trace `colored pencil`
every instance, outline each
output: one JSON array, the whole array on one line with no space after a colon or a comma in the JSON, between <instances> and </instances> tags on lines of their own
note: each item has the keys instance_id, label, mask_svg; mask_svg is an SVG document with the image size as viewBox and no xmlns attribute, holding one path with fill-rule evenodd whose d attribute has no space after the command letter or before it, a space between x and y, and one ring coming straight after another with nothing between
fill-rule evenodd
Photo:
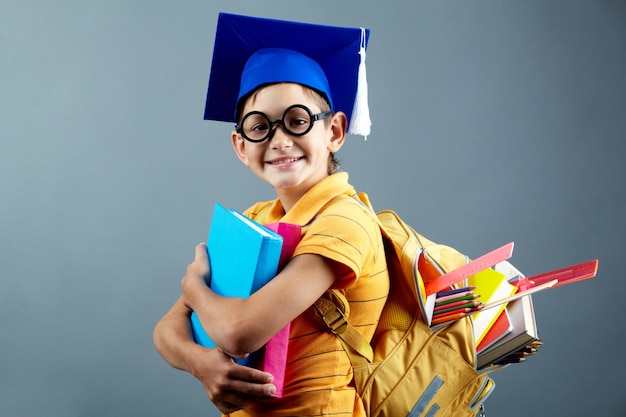
<instances>
[{"instance_id":1,"label":"colored pencil","mask_svg":"<svg viewBox=\"0 0 626 417\"><path fill-rule=\"evenodd\" d=\"M478 295L470 291L471 292L462 293L444 297L438 298L435 299L435 306L458 301L463 300L470 300L475 299L479 297Z\"/></svg>"},{"instance_id":2,"label":"colored pencil","mask_svg":"<svg viewBox=\"0 0 626 417\"><path fill-rule=\"evenodd\" d=\"M471 309L479 307L481 303L477 301L471 301L469 302L460 302L462 303L457 305L451 306L445 305L435 308L433 314L439 314L457 310L462 309L466 309L471 310Z\"/></svg>"},{"instance_id":3,"label":"colored pencil","mask_svg":"<svg viewBox=\"0 0 626 417\"><path fill-rule=\"evenodd\" d=\"M470 286L466 287L463 287L446 291L438 292L437 295L438 298L465 292L471 291L475 289L475 286Z\"/></svg>"},{"instance_id":4,"label":"colored pencil","mask_svg":"<svg viewBox=\"0 0 626 417\"><path fill-rule=\"evenodd\" d=\"M444 315L441 317L433 317L432 321L432 325L436 325L459 319L467 316L467 313L457 313L455 314L448 314Z\"/></svg>"}]
</instances>

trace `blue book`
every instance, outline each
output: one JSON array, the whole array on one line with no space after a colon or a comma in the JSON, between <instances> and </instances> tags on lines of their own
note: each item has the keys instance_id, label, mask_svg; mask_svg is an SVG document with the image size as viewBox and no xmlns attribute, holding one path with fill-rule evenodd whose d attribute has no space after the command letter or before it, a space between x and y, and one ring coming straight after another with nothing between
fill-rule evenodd
<instances>
[{"instance_id":1,"label":"blue book","mask_svg":"<svg viewBox=\"0 0 626 417\"><path fill-rule=\"evenodd\" d=\"M223 296L247 298L274 277L277 273L282 248L283 238L277 233L233 210L228 210L216 202L208 236L207 247L211 270L210 288L217 294ZM211 340L204 330L197 315L192 311L191 318L192 330L196 343L206 347L215 347L215 343ZM256 360L256 355L250 355L237 363L254 367Z\"/></svg>"}]
</instances>

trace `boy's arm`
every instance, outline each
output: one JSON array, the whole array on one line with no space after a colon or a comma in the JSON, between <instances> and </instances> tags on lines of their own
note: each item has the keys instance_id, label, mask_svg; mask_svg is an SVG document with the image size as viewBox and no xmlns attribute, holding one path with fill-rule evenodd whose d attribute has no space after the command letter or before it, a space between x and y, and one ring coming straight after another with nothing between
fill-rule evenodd
<instances>
[{"instance_id":1,"label":"boy's arm","mask_svg":"<svg viewBox=\"0 0 626 417\"><path fill-rule=\"evenodd\" d=\"M195 343L192 336L189 321L190 312L180 298L156 325L153 334L154 345L163 358L173 367L191 373L201 382L210 399L222 413L228 414L244 407L260 396L268 396L274 394L275 388L271 383L272 378L270 374L251 368L238 365L228 356L219 349L207 349Z\"/></svg>"},{"instance_id":2,"label":"boy's arm","mask_svg":"<svg viewBox=\"0 0 626 417\"><path fill-rule=\"evenodd\" d=\"M195 311L212 341L226 353L234 357L239 357L259 349L276 333L311 306L335 281L335 277L344 275L346 271L338 271L339 265L319 255L311 254L302 254L292 258L277 276L248 298L222 297L216 294L206 285L205 280L209 270L206 244L201 244L196 247L196 257L188 267L182 282L184 304Z\"/></svg>"}]
</instances>

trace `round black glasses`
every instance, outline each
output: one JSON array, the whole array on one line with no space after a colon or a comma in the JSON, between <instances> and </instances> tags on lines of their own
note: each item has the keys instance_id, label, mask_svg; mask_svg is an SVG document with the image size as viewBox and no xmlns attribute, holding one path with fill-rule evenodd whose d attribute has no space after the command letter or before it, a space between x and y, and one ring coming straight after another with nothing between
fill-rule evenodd
<instances>
[{"instance_id":1,"label":"round black glasses","mask_svg":"<svg viewBox=\"0 0 626 417\"><path fill-rule=\"evenodd\" d=\"M309 108L300 104L296 104L287 108L283 114L282 118L272 121L265 113L257 111L250 112L243 116L241 123L235 126L237 133L241 134L246 140L256 143L262 142L273 136L274 126L278 124L289 134L293 136L302 136L308 133L312 128L315 121L327 118L334 113L330 111L317 114L313 114Z\"/></svg>"}]
</instances>

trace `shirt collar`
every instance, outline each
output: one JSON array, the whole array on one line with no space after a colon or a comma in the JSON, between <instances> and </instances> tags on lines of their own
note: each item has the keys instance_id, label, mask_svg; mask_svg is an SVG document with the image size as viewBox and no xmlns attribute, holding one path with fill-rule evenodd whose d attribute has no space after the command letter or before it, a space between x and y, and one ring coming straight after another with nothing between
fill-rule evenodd
<instances>
[{"instance_id":1,"label":"shirt collar","mask_svg":"<svg viewBox=\"0 0 626 417\"><path fill-rule=\"evenodd\" d=\"M316 184L303 195L287 214L285 212L283 206L277 198L272 205L265 221L266 223L283 222L304 225L310 223L323 207L337 195L345 193L355 193L354 189L348 182L348 173L344 172L339 172L325 178Z\"/></svg>"}]
</instances>

